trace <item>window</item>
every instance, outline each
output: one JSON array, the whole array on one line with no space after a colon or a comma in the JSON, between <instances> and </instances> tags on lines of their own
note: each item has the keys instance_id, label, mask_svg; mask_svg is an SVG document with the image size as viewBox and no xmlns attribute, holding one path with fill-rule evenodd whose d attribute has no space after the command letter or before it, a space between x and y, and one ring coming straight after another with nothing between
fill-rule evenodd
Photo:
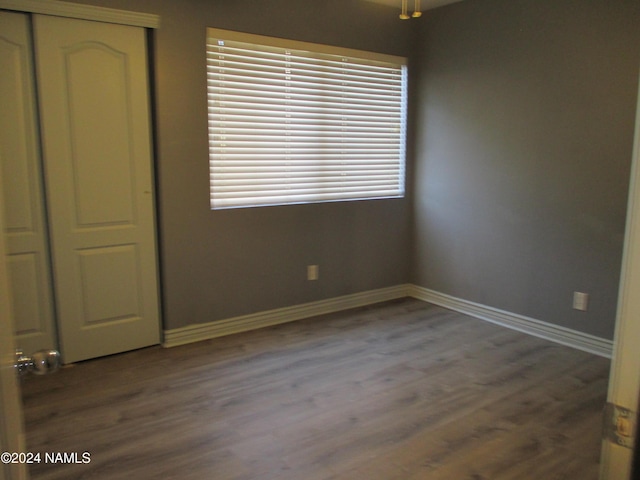
<instances>
[{"instance_id":1,"label":"window","mask_svg":"<svg viewBox=\"0 0 640 480\"><path fill-rule=\"evenodd\" d=\"M404 197L405 132L406 116L406 62L404 58L213 29L207 29L207 78L211 207L215 209L300 203Z\"/></svg>"}]
</instances>

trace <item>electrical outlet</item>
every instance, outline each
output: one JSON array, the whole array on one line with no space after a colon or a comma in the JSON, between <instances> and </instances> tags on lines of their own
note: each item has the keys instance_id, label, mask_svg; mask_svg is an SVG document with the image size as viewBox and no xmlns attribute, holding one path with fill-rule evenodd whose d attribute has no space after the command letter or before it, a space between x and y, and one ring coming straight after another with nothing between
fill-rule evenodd
<instances>
[{"instance_id":1,"label":"electrical outlet","mask_svg":"<svg viewBox=\"0 0 640 480\"><path fill-rule=\"evenodd\" d=\"M307 279L311 281L318 280L319 276L319 266L317 265L308 265L307 268Z\"/></svg>"},{"instance_id":2,"label":"electrical outlet","mask_svg":"<svg viewBox=\"0 0 640 480\"><path fill-rule=\"evenodd\" d=\"M587 311L588 307L589 294L581 292L574 292L573 299L573 309L583 311Z\"/></svg>"}]
</instances>

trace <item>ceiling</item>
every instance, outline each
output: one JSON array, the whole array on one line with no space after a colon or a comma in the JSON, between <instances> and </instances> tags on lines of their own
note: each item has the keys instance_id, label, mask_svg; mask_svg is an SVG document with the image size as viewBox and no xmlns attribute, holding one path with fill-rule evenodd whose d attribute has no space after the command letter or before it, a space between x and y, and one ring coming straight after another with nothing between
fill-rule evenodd
<instances>
[{"instance_id":1,"label":"ceiling","mask_svg":"<svg viewBox=\"0 0 640 480\"><path fill-rule=\"evenodd\" d=\"M421 10L423 11L445 5L458 2L463 0L421 0ZM373 2L390 6L397 7L399 10L401 7L401 0L366 0ZM408 1L410 11L412 11L412 7L415 5L413 0Z\"/></svg>"}]
</instances>

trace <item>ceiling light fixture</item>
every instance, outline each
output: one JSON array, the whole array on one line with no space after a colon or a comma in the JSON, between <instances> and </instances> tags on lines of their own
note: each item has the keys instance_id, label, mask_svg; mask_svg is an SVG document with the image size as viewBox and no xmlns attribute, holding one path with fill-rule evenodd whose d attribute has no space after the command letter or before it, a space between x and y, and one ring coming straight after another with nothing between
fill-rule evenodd
<instances>
[{"instance_id":1,"label":"ceiling light fixture","mask_svg":"<svg viewBox=\"0 0 640 480\"><path fill-rule=\"evenodd\" d=\"M401 13L399 16L400 19L405 20L412 18L419 18L422 14L420 4L420 0L414 0L414 11L410 16L408 13L408 0L402 0L401 5Z\"/></svg>"}]
</instances>

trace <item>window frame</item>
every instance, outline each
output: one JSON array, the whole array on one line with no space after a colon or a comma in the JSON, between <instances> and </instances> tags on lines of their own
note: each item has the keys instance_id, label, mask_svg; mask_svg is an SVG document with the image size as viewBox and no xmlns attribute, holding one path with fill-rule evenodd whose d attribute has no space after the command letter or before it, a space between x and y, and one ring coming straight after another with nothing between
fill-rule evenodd
<instances>
[{"instance_id":1,"label":"window frame","mask_svg":"<svg viewBox=\"0 0 640 480\"><path fill-rule=\"evenodd\" d=\"M211 28L207 28L207 99L210 177L210 205L213 210L307 203L319 203L405 197L405 188L408 61L403 57ZM264 109L276 109L273 119L283 115L282 107L299 116L285 126L282 119L273 121L280 128L250 131L241 121L249 117L261 129ZM240 69L232 67L241 59L245 69L251 55L256 56L253 73L250 101L240 96L240 88L248 88L247 74L240 82ZM287 100L278 99L277 109L273 107L272 85L277 81L281 91L287 85ZM312 154L305 153L309 148L295 150L304 143L324 146ZM269 106L259 94L268 82ZM251 144L263 144L275 150L252 150ZM318 120L301 119L305 115L322 117L322 126ZM332 105L318 113L318 102ZM233 49L246 48L253 46L252 54ZM301 122L301 130L295 130L290 124ZM309 89L312 78L321 86ZM255 192L245 185L240 185L241 181L255 186ZM367 69L356 85L353 79ZM259 175L271 178L274 184L260 179ZM255 101L258 106L236 107ZM342 116L341 120L325 120L325 118ZM314 97L311 103L300 99ZM343 106L334 100L340 96ZM296 96L300 90L307 94Z\"/></svg>"}]
</instances>

